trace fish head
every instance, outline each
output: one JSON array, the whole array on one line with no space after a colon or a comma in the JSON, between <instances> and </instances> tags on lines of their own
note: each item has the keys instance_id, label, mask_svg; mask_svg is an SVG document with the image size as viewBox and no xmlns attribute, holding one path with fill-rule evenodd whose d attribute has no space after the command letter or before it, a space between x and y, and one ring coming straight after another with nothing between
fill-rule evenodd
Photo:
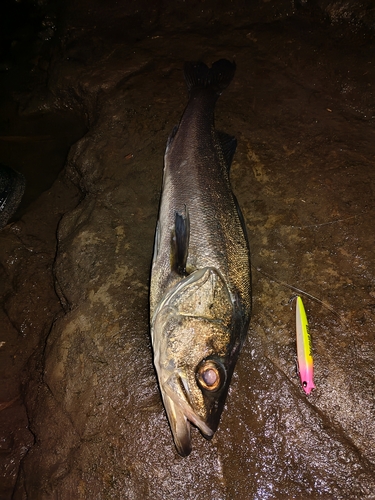
<instances>
[{"instance_id":1,"label":"fish head","mask_svg":"<svg viewBox=\"0 0 375 500\"><path fill-rule=\"evenodd\" d=\"M158 375L160 389L177 450L181 456L187 456L191 450L190 423L195 424L206 439L212 438L218 426L227 394L230 381L240 347L237 336L233 335L233 321L234 313L233 300L223 279L213 268L206 268L182 280L167 296L155 313L152 328L155 367Z\"/></svg>"}]
</instances>

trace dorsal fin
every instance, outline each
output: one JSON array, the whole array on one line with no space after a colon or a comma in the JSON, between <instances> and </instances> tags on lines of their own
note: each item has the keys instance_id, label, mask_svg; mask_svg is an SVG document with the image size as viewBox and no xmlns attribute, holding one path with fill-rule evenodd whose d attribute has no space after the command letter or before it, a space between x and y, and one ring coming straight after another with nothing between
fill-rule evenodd
<instances>
[{"instance_id":1,"label":"dorsal fin","mask_svg":"<svg viewBox=\"0 0 375 500\"><path fill-rule=\"evenodd\" d=\"M175 125L172 130L168 138L166 148L165 154L166 154L172 143L174 138L177 133L179 126L177 125Z\"/></svg>"},{"instance_id":2,"label":"dorsal fin","mask_svg":"<svg viewBox=\"0 0 375 500\"><path fill-rule=\"evenodd\" d=\"M233 199L236 207L240 222L247 244L248 244L247 228L246 225L244 217L240 207L237 199L235 195L232 192L233 196Z\"/></svg>"},{"instance_id":3,"label":"dorsal fin","mask_svg":"<svg viewBox=\"0 0 375 500\"><path fill-rule=\"evenodd\" d=\"M236 149L237 145L237 141L235 137L225 133L226 132L217 131L217 135L219 140L223 155L228 171L229 172Z\"/></svg>"},{"instance_id":4,"label":"dorsal fin","mask_svg":"<svg viewBox=\"0 0 375 500\"><path fill-rule=\"evenodd\" d=\"M171 240L171 266L174 271L181 275L186 275L186 265L188 253L190 230L190 224L188 211L186 207L184 213L175 212L175 225Z\"/></svg>"}]
</instances>

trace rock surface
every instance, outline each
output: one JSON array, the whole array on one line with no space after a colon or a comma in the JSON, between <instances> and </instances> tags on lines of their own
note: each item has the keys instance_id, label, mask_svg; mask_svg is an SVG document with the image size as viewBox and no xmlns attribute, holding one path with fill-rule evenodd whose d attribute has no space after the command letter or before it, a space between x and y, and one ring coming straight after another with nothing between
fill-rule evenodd
<instances>
[{"instance_id":1,"label":"rock surface","mask_svg":"<svg viewBox=\"0 0 375 500\"><path fill-rule=\"evenodd\" d=\"M12 436L2 437L4 477L8 480L0 498L190 499L373 498L375 489L375 387L374 312L375 299L374 212L374 45L365 3L361 3L365 24L351 2L254 2L253 11L243 3L205 2L136 5L120 1L104 8L101 2L66 3L58 46L49 67L48 92L42 106L80 108L88 116L89 132L71 148L65 171L22 219L1 231L3 319L7 343L1 347L7 381L0 414L0 431L13 420ZM237 59L236 79L217 103L216 127L236 136L239 143L232 169L233 188L246 219L252 253L254 309L248 340L239 360L218 431L210 443L193 430L193 453L185 460L177 455L162 405L153 368L148 326L148 285L166 139L182 113L187 98L182 72L184 60L201 59L209 63L222 57ZM297 289L303 292L313 343L316 391L308 398L302 391L296 371L294 311L288 302ZM345 9L358 19L355 31L344 15L324 21L324 13Z\"/></svg>"}]
</instances>

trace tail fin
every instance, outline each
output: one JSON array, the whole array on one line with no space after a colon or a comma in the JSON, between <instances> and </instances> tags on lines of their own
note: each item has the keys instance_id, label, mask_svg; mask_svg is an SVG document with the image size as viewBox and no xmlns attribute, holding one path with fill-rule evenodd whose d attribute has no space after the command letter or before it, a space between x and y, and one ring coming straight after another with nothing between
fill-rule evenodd
<instances>
[{"instance_id":1,"label":"tail fin","mask_svg":"<svg viewBox=\"0 0 375 500\"><path fill-rule=\"evenodd\" d=\"M201 89L212 89L219 96L230 83L234 75L236 68L236 64L225 59L221 59L212 64L212 68L208 68L206 64L202 62L186 62L184 68L184 75L190 96L194 90Z\"/></svg>"}]
</instances>

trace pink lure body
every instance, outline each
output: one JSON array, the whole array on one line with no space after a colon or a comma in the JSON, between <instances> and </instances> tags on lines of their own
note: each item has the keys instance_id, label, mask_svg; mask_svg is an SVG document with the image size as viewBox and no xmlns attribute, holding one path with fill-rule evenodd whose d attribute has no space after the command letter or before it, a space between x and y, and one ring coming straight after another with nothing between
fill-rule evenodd
<instances>
[{"instance_id":1,"label":"pink lure body","mask_svg":"<svg viewBox=\"0 0 375 500\"><path fill-rule=\"evenodd\" d=\"M310 394L313 389L315 389L315 385L313 379L313 360L311 346L311 341L306 313L301 297L297 296L296 305L296 330L297 350L297 354L299 374L302 386L306 394Z\"/></svg>"}]
</instances>

